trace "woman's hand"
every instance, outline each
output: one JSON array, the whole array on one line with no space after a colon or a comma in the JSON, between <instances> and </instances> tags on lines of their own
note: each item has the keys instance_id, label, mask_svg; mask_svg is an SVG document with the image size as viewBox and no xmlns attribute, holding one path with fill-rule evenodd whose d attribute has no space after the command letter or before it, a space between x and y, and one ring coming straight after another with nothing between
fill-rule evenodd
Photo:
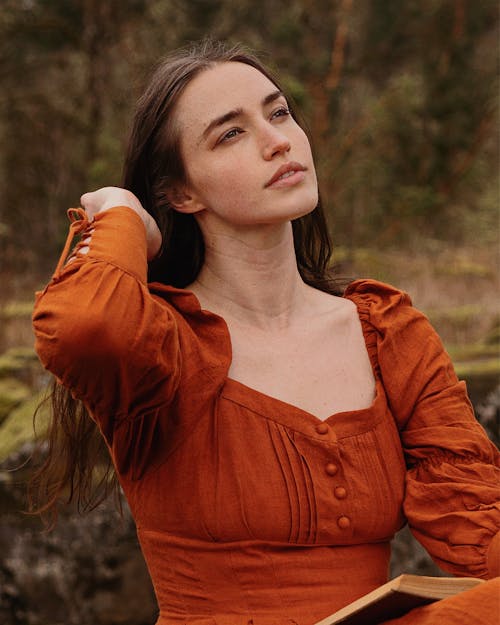
<instances>
[{"instance_id":1,"label":"woman's hand","mask_svg":"<svg viewBox=\"0 0 500 625\"><path fill-rule=\"evenodd\" d=\"M115 187L104 187L93 192L86 193L80 197L80 201L81 205L85 210L90 220L93 220L96 214L117 206L127 206L136 212L141 218L145 226L147 235L147 253L148 261L152 260L160 251L162 240L161 234L156 223L149 213L144 209L135 195L126 189ZM87 251L82 249L82 252Z\"/></svg>"}]
</instances>

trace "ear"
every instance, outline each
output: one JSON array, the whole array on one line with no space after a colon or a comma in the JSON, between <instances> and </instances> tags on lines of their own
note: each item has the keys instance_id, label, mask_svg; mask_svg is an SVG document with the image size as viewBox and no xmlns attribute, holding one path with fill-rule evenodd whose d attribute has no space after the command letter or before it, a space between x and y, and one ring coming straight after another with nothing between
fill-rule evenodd
<instances>
[{"instance_id":1,"label":"ear","mask_svg":"<svg viewBox=\"0 0 500 625\"><path fill-rule=\"evenodd\" d=\"M205 205L201 201L196 194L181 186L173 186L168 189L167 194L167 198L174 209L179 212L187 214L193 214L201 211L205 209Z\"/></svg>"}]
</instances>

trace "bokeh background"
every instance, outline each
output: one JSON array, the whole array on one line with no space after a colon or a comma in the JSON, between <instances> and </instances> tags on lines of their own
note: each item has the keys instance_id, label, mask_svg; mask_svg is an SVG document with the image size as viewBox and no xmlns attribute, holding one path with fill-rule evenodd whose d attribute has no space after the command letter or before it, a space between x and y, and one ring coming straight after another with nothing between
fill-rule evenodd
<instances>
[{"instance_id":1,"label":"bokeh background","mask_svg":"<svg viewBox=\"0 0 500 625\"><path fill-rule=\"evenodd\" d=\"M67 233L66 207L77 205L81 193L106 185L118 185L133 105L154 65L168 51L204 36L245 43L262 52L263 60L277 69L303 112L312 134L321 189L335 244L334 262L341 277L378 277L410 292L415 304L428 315L442 337L461 377L466 379L477 414L493 438L498 434L500 405L499 216L498 48L499 10L495 0L0 0L0 621L5 625L148 625L154 623L156 606L127 511L121 520L110 501L86 517L71 509L63 510L57 530L45 534L39 521L25 514L24 483L32 468L33 431L32 417L49 381L34 357L30 318L34 291L48 281ZM404 530L396 541L392 570L441 574ZM43 408L39 431L43 437Z\"/></svg>"}]
</instances>

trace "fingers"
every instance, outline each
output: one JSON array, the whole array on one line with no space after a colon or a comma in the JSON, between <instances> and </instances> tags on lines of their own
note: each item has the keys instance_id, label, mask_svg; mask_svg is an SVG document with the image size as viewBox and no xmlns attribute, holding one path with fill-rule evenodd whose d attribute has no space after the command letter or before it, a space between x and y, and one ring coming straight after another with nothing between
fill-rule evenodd
<instances>
[{"instance_id":1,"label":"fingers","mask_svg":"<svg viewBox=\"0 0 500 625\"><path fill-rule=\"evenodd\" d=\"M97 214L113 207L122 206L128 207L135 211L141 218L146 228L148 255L148 261L156 256L161 247L162 237L156 223L149 213L145 210L140 202L134 194L125 189L117 187L104 187L94 191L83 194L80 199L80 203L86 212L91 221Z\"/></svg>"},{"instance_id":2,"label":"fingers","mask_svg":"<svg viewBox=\"0 0 500 625\"><path fill-rule=\"evenodd\" d=\"M81 206L85 209L88 215L93 218L97 213L116 206L127 206L136 211L143 210L142 206L136 196L128 190L117 187L104 187L94 191L83 194L80 199Z\"/></svg>"},{"instance_id":3,"label":"fingers","mask_svg":"<svg viewBox=\"0 0 500 625\"><path fill-rule=\"evenodd\" d=\"M155 221L148 215L148 218L145 222L146 229L147 235L147 257L148 261L153 260L157 256L160 251L162 244L162 236L160 231Z\"/></svg>"}]
</instances>

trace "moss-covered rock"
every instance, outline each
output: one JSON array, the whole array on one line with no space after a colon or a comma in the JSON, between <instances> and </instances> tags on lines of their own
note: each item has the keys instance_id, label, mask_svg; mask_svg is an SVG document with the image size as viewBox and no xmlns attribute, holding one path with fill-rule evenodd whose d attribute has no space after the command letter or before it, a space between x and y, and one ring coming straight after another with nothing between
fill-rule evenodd
<instances>
[{"instance_id":1,"label":"moss-covered rock","mask_svg":"<svg viewBox=\"0 0 500 625\"><path fill-rule=\"evenodd\" d=\"M48 418L48 405L42 402L46 392L41 392L31 397L22 403L10 413L0 426L0 463L6 459L26 442L33 440L34 436L33 423L33 417L37 409L39 409L39 418L37 418L37 423L38 427L37 434L42 435L46 429Z\"/></svg>"},{"instance_id":2,"label":"moss-covered rock","mask_svg":"<svg viewBox=\"0 0 500 625\"><path fill-rule=\"evenodd\" d=\"M39 367L38 359L33 349L29 347L16 347L8 350L0 355L0 378L22 375L25 371L34 367Z\"/></svg>"},{"instance_id":3,"label":"moss-covered rock","mask_svg":"<svg viewBox=\"0 0 500 625\"><path fill-rule=\"evenodd\" d=\"M22 317L27 318L31 318L32 313L33 309L33 301L11 301L4 304L0 309L0 318L5 320L21 318Z\"/></svg>"},{"instance_id":4,"label":"moss-covered rock","mask_svg":"<svg viewBox=\"0 0 500 625\"><path fill-rule=\"evenodd\" d=\"M11 411L23 401L29 397L31 393L30 388L24 383L13 377L0 379L0 424L2 423Z\"/></svg>"},{"instance_id":5,"label":"moss-covered rock","mask_svg":"<svg viewBox=\"0 0 500 625\"><path fill-rule=\"evenodd\" d=\"M10 347L16 347L20 345L32 346L34 338L31 317L33 309L33 301L22 302L14 301L12 302L0 303L0 352Z\"/></svg>"}]
</instances>

